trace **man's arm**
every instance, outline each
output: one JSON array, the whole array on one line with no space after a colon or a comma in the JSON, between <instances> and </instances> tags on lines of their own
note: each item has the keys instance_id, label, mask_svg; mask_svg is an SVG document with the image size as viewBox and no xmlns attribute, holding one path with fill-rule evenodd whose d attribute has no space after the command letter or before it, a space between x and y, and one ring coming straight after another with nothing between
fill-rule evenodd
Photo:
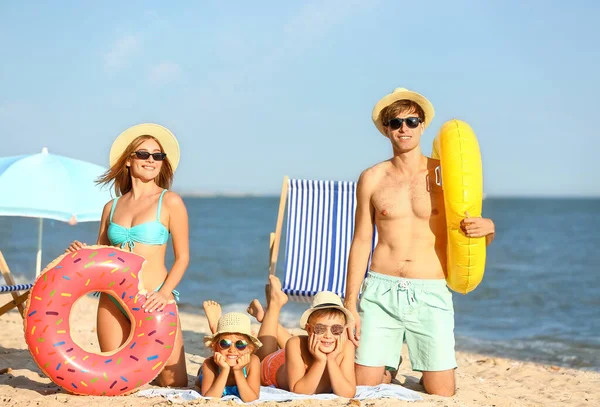
<instances>
[{"instance_id":1,"label":"man's arm","mask_svg":"<svg viewBox=\"0 0 600 407\"><path fill-rule=\"evenodd\" d=\"M363 280L372 246L373 230L373 210L371 204L372 175L369 169L363 172L359 178L356 191L357 197L357 204L355 216L355 229L349 255L346 284L345 302L344 304L347 309L351 311L355 319L354 324L349 324L349 330L348 334L353 343L358 346L358 341L360 338L360 322L357 310L357 303L359 291Z\"/></svg>"}]
</instances>

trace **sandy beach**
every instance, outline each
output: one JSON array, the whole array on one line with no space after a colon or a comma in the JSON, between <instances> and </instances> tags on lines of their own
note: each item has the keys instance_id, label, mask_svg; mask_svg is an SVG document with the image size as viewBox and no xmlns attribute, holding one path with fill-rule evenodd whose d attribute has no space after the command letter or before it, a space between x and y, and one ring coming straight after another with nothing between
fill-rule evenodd
<instances>
[{"instance_id":1,"label":"sandy beach","mask_svg":"<svg viewBox=\"0 0 600 407\"><path fill-rule=\"evenodd\" d=\"M418 382L420 374L411 370L405 348L403 349L404 362L397 377L399 383L420 393L424 400L413 403L394 399L382 399L357 401L340 398L332 401L310 400L284 402L289 407L318 405L335 406L404 406L413 404L423 406L494 406L498 407L521 406L600 406L600 373L575 370L561 367L535 364L476 354L459 352L457 356L459 367L457 371L457 395L451 398L426 395ZM171 405L166 399L138 397L134 394L112 398L104 397L78 396L67 393L44 376L33 360L24 340L22 319L17 312L13 311L0 317L0 405L5 407L22 406L161 406ZM186 349L189 384L189 388L193 388L194 376L205 357L210 356L201 341L209 329L203 313L199 310L197 314L180 313ZM73 336L83 346L93 348L96 344L94 327L96 300L85 297L78 302L72 316ZM186 404L189 405L220 404L235 405L229 402L199 399ZM267 402L260 405L273 406L279 403ZM7 300L7 296L1 296L2 302ZM149 384L142 389L154 387Z\"/></svg>"}]
</instances>

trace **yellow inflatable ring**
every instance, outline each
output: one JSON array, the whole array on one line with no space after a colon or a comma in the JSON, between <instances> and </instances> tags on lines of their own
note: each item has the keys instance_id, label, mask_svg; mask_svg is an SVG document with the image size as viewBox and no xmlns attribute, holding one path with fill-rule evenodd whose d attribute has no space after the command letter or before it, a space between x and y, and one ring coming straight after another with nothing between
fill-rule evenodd
<instances>
[{"instance_id":1,"label":"yellow inflatable ring","mask_svg":"<svg viewBox=\"0 0 600 407\"><path fill-rule=\"evenodd\" d=\"M483 193L483 182L481 158L478 141L471 127L465 122L454 119L443 124L438 134L434 140L432 157L440 160L441 176L441 183L444 193L445 210L447 229L447 273L446 278L448 287L454 291L465 294L475 289L483 279L486 257L486 248L485 237L477 238L470 238L465 235L460 228L460 223L467 212L470 217L481 217Z\"/></svg>"}]
</instances>

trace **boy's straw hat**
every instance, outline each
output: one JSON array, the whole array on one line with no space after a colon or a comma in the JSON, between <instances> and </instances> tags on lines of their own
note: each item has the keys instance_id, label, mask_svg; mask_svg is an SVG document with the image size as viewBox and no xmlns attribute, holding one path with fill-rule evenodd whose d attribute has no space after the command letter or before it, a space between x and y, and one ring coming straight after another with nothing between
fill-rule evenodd
<instances>
[{"instance_id":1,"label":"boy's straw hat","mask_svg":"<svg viewBox=\"0 0 600 407\"><path fill-rule=\"evenodd\" d=\"M325 291L321 291L314 296L311 307L302 314L300 321L300 327L304 330L311 314L316 311L323 309L337 309L343 312L346 317L346 324L353 322L354 318L351 312L344 307L340 297L333 292Z\"/></svg>"},{"instance_id":2,"label":"boy's straw hat","mask_svg":"<svg viewBox=\"0 0 600 407\"><path fill-rule=\"evenodd\" d=\"M243 313L235 312L231 312L221 316L218 322L217 331L212 335L204 336L204 343L206 347L211 347L213 344L213 340L221 334L225 334L229 333L236 334L241 334L246 335L259 349L262 345L261 341L252 334L251 329L251 322L249 317Z\"/></svg>"},{"instance_id":3,"label":"boy's straw hat","mask_svg":"<svg viewBox=\"0 0 600 407\"><path fill-rule=\"evenodd\" d=\"M160 125L152 123L145 123L136 125L129 128L119 135L114 141L110 150L109 161L111 168L115 163L123 152L132 141L139 136L146 135L152 136L158 140L166 154L174 173L180 161L180 150L178 142L174 135L167 129Z\"/></svg>"},{"instance_id":4,"label":"boy's straw hat","mask_svg":"<svg viewBox=\"0 0 600 407\"><path fill-rule=\"evenodd\" d=\"M377 102L372 112L372 119L375 125L382 134L385 135L384 127L380 115L382 110L393 103L399 100L409 100L418 104L423 110L425 114L424 128L427 128L434 116L434 108L430 101L422 95L404 88L396 88L393 92L385 96Z\"/></svg>"}]
</instances>

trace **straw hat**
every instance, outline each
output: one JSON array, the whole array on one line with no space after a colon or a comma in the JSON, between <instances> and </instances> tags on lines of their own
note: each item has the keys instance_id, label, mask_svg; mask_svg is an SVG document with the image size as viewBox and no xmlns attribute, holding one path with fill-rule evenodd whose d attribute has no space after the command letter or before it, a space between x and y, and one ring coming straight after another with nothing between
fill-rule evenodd
<instances>
[{"instance_id":1,"label":"straw hat","mask_svg":"<svg viewBox=\"0 0 600 407\"><path fill-rule=\"evenodd\" d=\"M135 125L129 128L119 135L113 143L110 151L109 160L111 168L119 158L123 152L132 141L139 136L145 135L149 135L157 139L160 143L169 161L174 173L179 163L180 157L180 150L178 142L174 135L167 129L161 125L149 123Z\"/></svg>"},{"instance_id":2,"label":"straw hat","mask_svg":"<svg viewBox=\"0 0 600 407\"><path fill-rule=\"evenodd\" d=\"M351 312L343 306L341 299L339 296L332 292L326 291L321 291L314 296L311 307L303 313L300 319L300 327L304 329L311 314L316 311L323 309L337 309L343 312L346 317L346 323L350 323L354 321L354 318Z\"/></svg>"},{"instance_id":3,"label":"straw hat","mask_svg":"<svg viewBox=\"0 0 600 407\"><path fill-rule=\"evenodd\" d=\"M415 102L423 109L425 116L424 127L427 128L434 116L434 108L430 101L422 95L404 88L396 88L393 92L385 96L377 102L372 112L372 119L375 125L382 134L386 135L380 115L382 110L393 103L399 100L409 100Z\"/></svg>"},{"instance_id":4,"label":"straw hat","mask_svg":"<svg viewBox=\"0 0 600 407\"><path fill-rule=\"evenodd\" d=\"M204 336L204 343L206 347L211 347L213 343L213 340L221 334L231 333L236 334L241 334L245 335L259 348L263 345L251 332L251 322L249 317L243 313L235 312L231 312L221 316L218 322L217 331L212 335Z\"/></svg>"}]
</instances>

